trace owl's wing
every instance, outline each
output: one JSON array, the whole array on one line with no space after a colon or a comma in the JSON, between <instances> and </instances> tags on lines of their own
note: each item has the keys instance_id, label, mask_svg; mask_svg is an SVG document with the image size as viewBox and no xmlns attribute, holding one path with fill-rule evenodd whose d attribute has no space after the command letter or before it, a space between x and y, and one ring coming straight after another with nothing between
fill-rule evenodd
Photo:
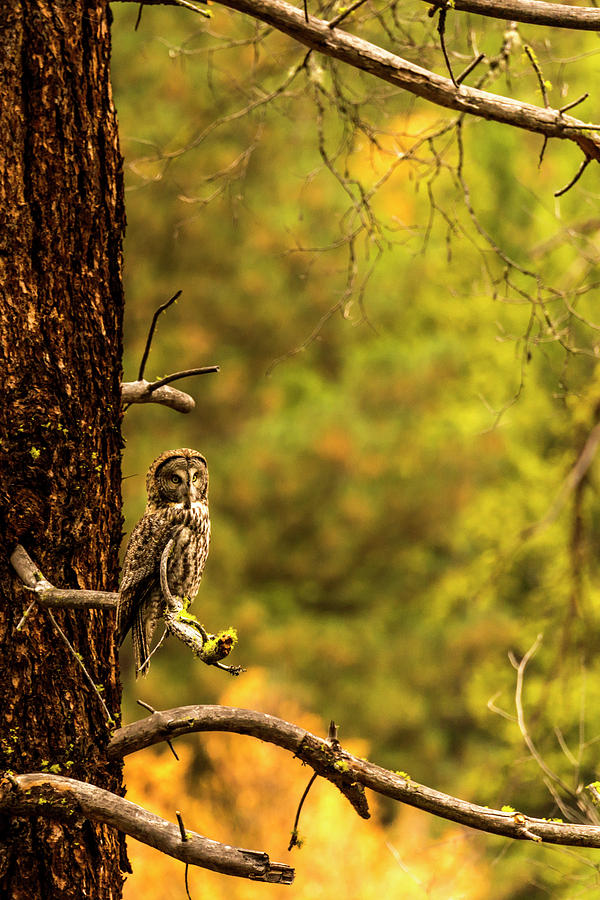
<instances>
[{"instance_id":1,"label":"owl's wing","mask_svg":"<svg viewBox=\"0 0 600 900\"><path fill-rule=\"evenodd\" d=\"M162 512L143 516L131 533L125 556L117 610L116 635L118 643L122 643L133 622L137 611L152 589L158 584L160 576L159 572L161 555L171 535L172 525Z\"/></svg>"}]
</instances>

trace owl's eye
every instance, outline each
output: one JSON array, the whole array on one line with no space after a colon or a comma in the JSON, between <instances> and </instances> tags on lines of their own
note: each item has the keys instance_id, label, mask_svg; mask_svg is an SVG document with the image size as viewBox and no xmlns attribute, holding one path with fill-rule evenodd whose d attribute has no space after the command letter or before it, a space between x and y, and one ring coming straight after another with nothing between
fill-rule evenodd
<instances>
[{"instance_id":1,"label":"owl's eye","mask_svg":"<svg viewBox=\"0 0 600 900\"><path fill-rule=\"evenodd\" d=\"M194 472L193 476L192 474L192 483L194 483L196 482L198 477L198 473L197 472Z\"/></svg>"},{"instance_id":2,"label":"owl's eye","mask_svg":"<svg viewBox=\"0 0 600 900\"><path fill-rule=\"evenodd\" d=\"M181 482L181 477L175 474L173 475L172 475L170 481L174 484L180 484Z\"/></svg>"}]
</instances>

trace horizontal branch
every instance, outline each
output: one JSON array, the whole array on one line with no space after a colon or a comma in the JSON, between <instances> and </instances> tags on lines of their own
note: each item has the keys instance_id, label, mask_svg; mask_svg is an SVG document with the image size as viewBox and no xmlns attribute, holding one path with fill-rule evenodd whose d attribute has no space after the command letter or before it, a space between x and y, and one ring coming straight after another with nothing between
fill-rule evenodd
<instances>
[{"instance_id":1,"label":"horizontal branch","mask_svg":"<svg viewBox=\"0 0 600 900\"><path fill-rule=\"evenodd\" d=\"M156 743L192 732L219 731L250 735L288 750L342 790L368 787L376 792L445 819L482 831L515 839L600 849L600 827L559 822L529 816L517 811L492 809L467 802L432 789L412 780L408 775L392 772L347 753L335 742L320 738L284 720L256 711L219 706L188 706L155 713L151 716L115 731L108 748L109 757L116 759ZM365 816L366 802L360 814Z\"/></svg>"},{"instance_id":2,"label":"horizontal branch","mask_svg":"<svg viewBox=\"0 0 600 900\"><path fill-rule=\"evenodd\" d=\"M121 398L123 404L157 403L171 408L182 413L190 413L195 407L195 400L188 394L166 385L157 388L153 387L153 383L144 379L134 382L123 382L121 388Z\"/></svg>"},{"instance_id":3,"label":"horizontal branch","mask_svg":"<svg viewBox=\"0 0 600 900\"><path fill-rule=\"evenodd\" d=\"M362 819L370 817L363 787L345 778L344 773L338 768L339 756L330 742L315 736L293 724L269 715L248 710L218 706L188 706L165 711L157 711L147 718L115 731L107 749L108 757L117 759L153 744L191 732L212 731L232 732L250 735L284 748L309 765L319 774L331 781L347 798Z\"/></svg>"},{"instance_id":4,"label":"horizontal branch","mask_svg":"<svg viewBox=\"0 0 600 900\"><path fill-rule=\"evenodd\" d=\"M596 133L596 127L551 108L544 108L460 84L456 86L451 80L412 63L376 45L336 28L330 27L330 23L312 16L306 21L303 11L281 0L216 0L222 5L236 10L268 24L306 46L337 59L442 107L477 117L506 124L549 137L570 140L577 144L587 158L600 160L600 135ZM519 0L522 6L531 9L540 6L546 9L555 5ZM464 0L465 3L478 4L480 13L489 0ZM584 21L587 10L581 9L582 15L576 17L578 21ZM556 5L558 9L575 9ZM504 0L516 4L518 0Z\"/></svg>"},{"instance_id":5,"label":"horizontal branch","mask_svg":"<svg viewBox=\"0 0 600 900\"><path fill-rule=\"evenodd\" d=\"M44 577L22 546L18 544L11 555L10 559L11 565L26 587L35 593L37 601L42 605L48 607L111 608L116 608L118 600L118 593L73 589L57 589Z\"/></svg>"},{"instance_id":6,"label":"horizontal branch","mask_svg":"<svg viewBox=\"0 0 600 900\"><path fill-rule=\"evenodd\" d=\"M600 9L594 7L572 6L535 0L455 0L451 3L436 2L436 0L421 0L429 6L436 6L456 9L498 19L577 30L600 31ZM182 6L181 0L145 0L146 6L157 5ZM140 2L140 0L121 0L121 2ZM343 13L345 19L347 13Z\"/></svg>"},{"instance_id":7,"label":"horizontal branch","mask_svg":"<svg viewBox=\"0 0 600 900\"><path fill-rule=\"evenodd\" d=\"M91 784L60 776L43 773L33 773L22 775L11 775L2 781L0 792L0 811L13 814L63 818L76 815L111 826L152 847L187 864L203 867L221 873L270 883L291 884L294 877L294 869L284 864L271 863L267 853L231 847L209 839L186 829L183 841L179 825L172 823L117 795Z\"/></svg>"},{"instance_id":8,"label":"horizontal branch","mask_svg":"<svg viewBox=\"0 0 600 900\"><path fill-rule=\"evenodd\" d=\"M184 370L171 374L153 382L149 382L142 378L134 382L123 382L121 388L121 398L123 404L141 403L156 403L167 406L183 413L190 413L195 407L195 401L189 394L168 386L171 382L185 378L220 372L220 367L215 365Z\"/></svg>"},{"instance_id":9,"label":"horizontal branch","mask_svg":"<svg viewBox=\"0 0 600 900\"><path fill-rule=\"evenodd\" d=\"M576 30L600 31L600 9L592 7L574 6L545 2L541 0L455 0L450 4L439 3L434 0L421 0L431 6L448 6L460 11L465 11L488 17L531 24L564 28Z\"/></svg>"}]
</instances>

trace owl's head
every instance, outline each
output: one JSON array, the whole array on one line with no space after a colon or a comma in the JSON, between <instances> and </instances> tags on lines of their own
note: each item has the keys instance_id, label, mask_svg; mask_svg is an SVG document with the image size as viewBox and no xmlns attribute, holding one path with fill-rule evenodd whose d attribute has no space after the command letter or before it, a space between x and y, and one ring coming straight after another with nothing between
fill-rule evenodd
<instances>
[{"instance_id":1,"label":"owl's head","mask_svg":"<svg viewBox=\"0 0 600 900\"><path fill-rule=\"evenodd\" d=\"M208 482L208 472L206 460L198 451L186 448L165 451L152 464L146 477L146 485L148 497L147 512L179 504L184 508L192 508L195 503L207 504Z\"/></svg>"}]
</instances>

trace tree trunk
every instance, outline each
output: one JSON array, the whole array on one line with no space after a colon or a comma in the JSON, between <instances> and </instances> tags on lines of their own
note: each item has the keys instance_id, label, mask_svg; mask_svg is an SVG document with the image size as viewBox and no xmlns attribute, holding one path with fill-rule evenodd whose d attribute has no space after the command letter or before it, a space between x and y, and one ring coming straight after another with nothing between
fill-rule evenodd
<instances>
[{"instance_id":1,"label":"tree trunk","mask_svg":"<svg viewBox=\"0 0 600 900\"><path fill-rule=\"evenodd\" d=\"M0 518L4 542L0 551L0 751L3 769L20 773L51 770L121 793L121 765L107 762L105 751L111 729L99 698L89 684L76 656L67 647L46 610L35 606L21 630L15 630L30 599L7 563L15 542L20 541L50 580L58 586L116 590L121 532L120 467L120 385L123 299L121 275L124 219L121 162L109 74L109 8L103 0L0 0L0 325L0 357L6 401L0 405ZM113 830L67 816L64 822L28 818L0 820L0 896L12 898L120 898L126 858L121 836ZM114 613L100 610L60 611L53 613L117 721L120 704L120 685L113 637Z\"/></svg>"}]
</instances>

